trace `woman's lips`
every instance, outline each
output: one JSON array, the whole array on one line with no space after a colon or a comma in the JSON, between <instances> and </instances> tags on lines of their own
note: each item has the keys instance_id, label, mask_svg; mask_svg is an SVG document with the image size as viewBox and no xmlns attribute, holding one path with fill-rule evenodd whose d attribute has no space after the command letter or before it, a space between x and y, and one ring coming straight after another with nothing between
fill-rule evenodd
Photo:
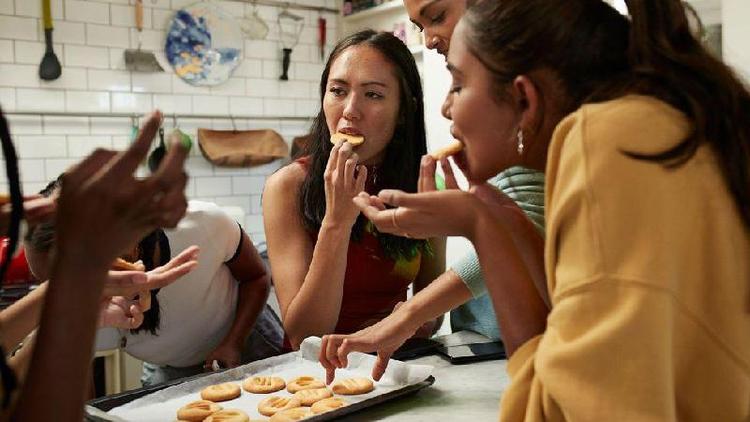
<instances>
[{"instance_id":1,"label":"woman's lips","mask_svg":"<svg viewBox=\"0 0 750 422\"><path fill-rule=\"evenodd\" d=\"M338 132L341 133L352 136L363 136L363 134L359 130L349 127L339 128Z\"/></svg>"}]
</instances>

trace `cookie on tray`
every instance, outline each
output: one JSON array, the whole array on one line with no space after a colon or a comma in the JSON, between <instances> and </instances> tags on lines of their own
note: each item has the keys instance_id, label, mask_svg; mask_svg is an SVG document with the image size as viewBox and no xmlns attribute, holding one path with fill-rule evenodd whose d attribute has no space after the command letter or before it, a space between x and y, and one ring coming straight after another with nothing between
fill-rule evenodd
<instances>
[{"instance_id":1,"label":"cookie on tray","mask_svg":"<svg viewBox=\"0 0 750 422\"><path fill-rule=\"evenodd\" d=\"M341 395L357 395L369 393L374 390L374 384L369 378L358 377L360 378L350 378L341 380L335 383L332 387L333 393Z\"/></svg>"},{"instance_id":2,"label":"cookie on tray","mask_svg":"<svg viewBox=\"0 0 750 422\"><path fill-rule=\"evenodd\" d=\"M241 392L239 385L232 383L223 383L221 384L212 385L203 389L200 394L202 399L217 402L231 400L240 396Z\"/></svg>"},{"instance_id":3,"label":"cookie on tray","mask_svg":"<svg viewBox=\"0 0 750 422\"><path fill-rule=\"evenodd\" d=\"M246 391L257 394L267 394L282 390L287 386L283 378L267 376L253 376L246 379L243 383L243 387Z\"/></svg>"},{"instance_id":4,"label":"cookie on tray","mask_svg":"<svg viewBox=\"0 0 750 422\"><path fill-rule=\"evenodd\" d=\"M325 384L321 381L311 376L300 376L287 383L287 391L293 394L299 391L311 389L325 388Z\"/></svg>"},{"instance_id":5,"label":"cookie on tray","mask_svg":"<svg viewBox=\"0 0 750 422\"><path fill-rule=\"evenodd\" d=\"M223 408L214 402L205 400L199 400L190 403L180 408L177 412L177 417L179 421L194 422L202 421L214 413L219 411Z\"/></svg>"},{"instance_id":6,"label":"cookie on tray","mask_svg":"<svg viewBox=\"0 0 750 422\"><path fill-rule=\"evenodd\" d=\"M270 418L270 422L291 422L301 420L314 415L313 414L308 407L298 407L296 408L286 409L275 414Z\"/></svg>"},{"instance_id":7,"label":"cookie on tray","mask_svg":"<svg viewBox=\"0 0 750 422\"><path fill-rule=\"evenodd\" d=\"M324 387L325 388L321 388L302 390L294 394L294 397L298 398L303 406L310 406L314 403L326 398L332 397L333 395L329 389Z\"/></svg>"},{"instance_id":8,"label":"cookie on tray","mask_svg":"<svg viewBox=\"0 0 750 422\"><path fill-rule=\"evenodd\" d=\"M298 398L291 397L270 396L259 403L257 408L259 413L265 416L271 416L280 411L288 409L300 407L301 404Z\"/></svg>"},{"instance_id":9,"label":"cookie on tray","mask_svg":"<svg viewBox=\"0 0 750 422\"><path fill-rule=\"evenodd\" d=\"M338 397L330 397L317 402L312 405L311 410L313 414L318 414L323 413L337 409L348 405L348 403L342 399Z\"/></svg>"},{"instance_id":10,"label":"cookie on tray","mask_svg":"<svg viewBox=\"0 0 750 422\"><path fill-rule=\"evenodd\" d=\"M247 414L240 410L236 409L225 409L217 412L213 414L204 420L204 422L249 422L250 420Z\"/></svg>"}]
</instances>

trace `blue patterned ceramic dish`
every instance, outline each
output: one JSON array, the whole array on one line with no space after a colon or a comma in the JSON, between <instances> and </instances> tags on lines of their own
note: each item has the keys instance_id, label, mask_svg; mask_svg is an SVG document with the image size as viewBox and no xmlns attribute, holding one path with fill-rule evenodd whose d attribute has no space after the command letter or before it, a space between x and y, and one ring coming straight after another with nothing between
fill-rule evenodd
<instances>
[{"instance_id":1,"label":"blue patterned ceramic dish","mask_svg":"<svg viewBox=\"0 0 750 422\"><path fill-rule=\"evenodd\" d=\"M243 40L239 25L230 15L214 4L202 2L194 4L179 10L175 13L166 37L165 53L176 74L191 85L206 86L218 85L226 81L241 61Z\"/></svg>"}]
</instances>

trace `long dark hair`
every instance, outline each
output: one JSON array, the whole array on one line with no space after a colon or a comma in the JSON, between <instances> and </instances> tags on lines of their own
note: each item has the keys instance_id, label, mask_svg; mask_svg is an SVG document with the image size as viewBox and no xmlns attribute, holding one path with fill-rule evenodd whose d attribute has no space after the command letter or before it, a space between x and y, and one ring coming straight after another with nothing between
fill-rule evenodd
<instances>
[{"instance_id":1,"label":"long dark hair","mask_svg":"<svg viewBox=\"0 0 750 422\"><path fill-rule=\"evenodd\" d=\"M601 0L503 0L479 2L468 10L464 18L467 29L466 41L471 51L492 73L499 92L518 75L545 68L555 72L567 94L568 103L563 105L564 111L573 111L586 102L605 101L630 93L654 96L683 112L692 123L692 131L689 136L673 148L654 155L642 155L624 152L634 158L659 162L668 166L678 166L692 158L702 142L707 142L716 153L725 179L734 198L746 227L750 228L750 127L747 120L750 109L750 93L731 69L712 55L691 32L683 3L679 0L626 0L631 17L630 21Z\"/></svg>"},{"instance_id":2,"label":"long dark hair","mask_svg":"<svg viewBox=\"0 0 750 422\"><path fill-rule=\"evenodd\" d=\"M375 189L398 189L408 192L416 192L421 155L426 154L426 139L424 123L424 108L422 88L418 71L413 56L403 42L390 33L365 30L354 34L342 40L331 52L319 83L321 108L312 124L310 138L305 152L310 160L307 175L299 190L300 210L304 225L311 232L318 232L326 212L326 204L323 175L332 147L328 128L322 106L332 63L348 48L359 45L366 45L377 50L394 65L400 88L399 119L393 137L387 147L383 164L377 168L377 177ZM413 258L417 251L426 247L426 242L382 233L378 233L379 241L388 256L394 258L402 257ZM368 222L364 216L360 215L351 233L352 239L356 240L360 237Z\"/></svg>"},{"instance_id":3,"label":"long dark hair","mask_svg":"<svg viewBox=\"0 0 750 422\"><path fill-rule=\"evenodd\" d=\"M1 108L0 110L0 137L3 156L6 161L5 170L9 184L11 208L11 218L8 230L9 243L2 261L0 265L0 281L3 281L17 247L20 235L20 224L24 214L23 199L23 195L20 180L17 157L15 148L11 138L9 127Z\"/></svg>"},{"instance_id":4,"label":"long dark hair","mask_svg":"<svg viewBox=\"0 0 750 422\"><path fill-rule=\"evenodd\" d=\"M4 280L5 276L15 252L20 236L20 224L24 214L22 189L20 181L16 151L12 141L8 124L3 113L0 108L0 139L3 156L6 161L5 168L10 190L10 198L12 206L10 223L8 229L9 242L0 268L0 285ZM17 380L14 372L7 364L5 357L5 352L0 346L0 381L3 391L0 401L0 408L7 409L10 405L13 392L17 386Z\"/></svg>"}]
</instances>

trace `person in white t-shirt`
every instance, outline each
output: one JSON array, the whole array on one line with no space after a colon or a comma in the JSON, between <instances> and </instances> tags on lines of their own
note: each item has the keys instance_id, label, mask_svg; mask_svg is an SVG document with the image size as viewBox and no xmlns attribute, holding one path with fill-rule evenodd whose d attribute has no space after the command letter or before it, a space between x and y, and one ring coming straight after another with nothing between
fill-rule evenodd
<instances>
[{"instance_id":1,"label":"person in white t-shirt","mask_svg":"<svg viewBox=\"0 0 750 422\"><path fill-rule=\"evenodd\" d=\"M231 367L282 353L283 330L278 317L266 303L270 287L269 279L264 264L245 231L214 203L190 201L185 216L174 229L155 231L140 241L131 253L123 257L130 261L142 260L148 270L170 260L172 255L192 245L196 245L201 249L197 267L174 284L152 292L151 309L144 314L144 322L137 330L105 328L98 330L97 350L121 347L129 354L144 361L143 385L147 386L197 374L215 367ZM32 268L43 265L37 257L51 249L51 236L44 235L55 227L38 227L26 244ZM56 186L52 186L41 194L51 194Z\"/></svg>"}]
</instances>

